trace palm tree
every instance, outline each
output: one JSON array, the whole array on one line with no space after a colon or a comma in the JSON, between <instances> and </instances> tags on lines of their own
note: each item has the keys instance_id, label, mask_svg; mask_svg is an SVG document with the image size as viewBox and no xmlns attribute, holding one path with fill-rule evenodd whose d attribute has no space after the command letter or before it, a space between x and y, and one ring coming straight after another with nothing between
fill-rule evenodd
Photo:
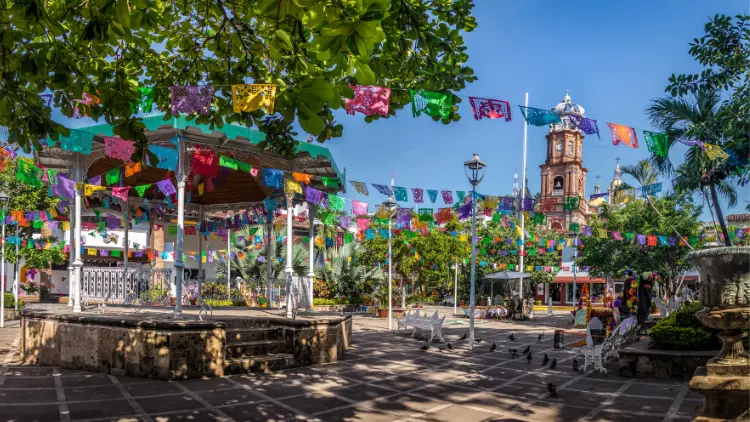
<instances>
[{"instance_id":1,"label":"palm tree","mask_svg":"<svg viewBox=\"0 0 750 422\"><path fill-rule=\"evenodd\" d=\"M327 263L324 267L315 269L315 278L324 280L335 296L340 297L349 297L358 296L364 293L365 288L367 281L381 281L385 278L383 272L378 268L370 269L358 263L357 258L358 254L363 253L363 248L360 244L350 243L343 246L341 253L341 258L331 263Z\"/></svg>"},{"instance_id":2,"label":"palm tree","mask_svg":"<svg viewBox=\"0 0 750 422\"><path fill-rule=\"evenodd\" d=\"M649 160L640 160L636 165L626 165L622 167L622 173L631 176L641 186L651 185L652 184L657 183L658 177L658 172L654 169ZM633 188L628 185L628 189Z\"/></svg>"},{"instance_id":3,"label":"palm tree","mask_svg":"<svg viewBox=\"0 0 750 422\"><path fill-rule=\"evenodd\" d=\"M703 89L689 96L673 97L666 97L655 100L646 110L653 125L668 136L667 149L669 150L681 140L696 140L720 146L731 140L726 139L722 130L722 116L726 114L727 103L721 100L721 93L716 90ZM685 162L675 169L667 153L662 156L652 153L651 162L658 170L667 175L677 174L675 190L693 192L698 191L703 192L708 191L711 197L714 209L718 218L726 245L731 246L728 230L719 201L719 197L726 198L730 207L736 206L737 198L735 187L728 181L736 177L731 171L730 166L725 165L726 160L710 159L699 146L691 146L685 155Z\"/></svg>"}]
</instances>

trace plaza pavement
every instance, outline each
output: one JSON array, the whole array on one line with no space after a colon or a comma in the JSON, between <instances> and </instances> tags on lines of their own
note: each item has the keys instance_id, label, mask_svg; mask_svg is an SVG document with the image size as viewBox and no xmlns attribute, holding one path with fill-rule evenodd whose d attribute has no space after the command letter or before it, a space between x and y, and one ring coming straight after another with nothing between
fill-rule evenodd
<instances>
[{"instance_id":1,"label":"plaza pavement","mask_svg":"<svg viewBox=\"0 0 750 422\"><path fill-rule=\"evenodd\" d=\"M562 313L549 317L540 315L535 322L514 323L492 322L477 324L476 337L482 339L470 353L467 341L455 341L468 330L466 320L451 317L452 308L439 308L448 314L446 322L464 322L446 326L443 337L455 347L453 351L438 349L446 345L431 345L428 351L419 350L425 343L403 334L389 333L385 320L354 316L354 343L340 362L263 374L169 382L21 364L17 361L14 342L18 335L18 321L11 322L0 334L0 421L278 421L287 420L363 422L406 421L603 421L664 422L689 420L702 399L700 395L690 392L685 381L622 378L617 375L617 365L610 361L608 375L572 371L574 356L582 363L571 344L582 337L566 333L564 349L553 349L552 341L554 327L566 327L567 316ZM531 345L533 361L529 365L524 357L511 358L508 347L520 350ZM555 369L540 365L545 352L559 363ZM546 386L550 382L557 386L558 398L550 398ZM496 352L488 352L493 341L497 344ZM515 333L516 342L508 340L509 333ZM538 342L540 332L546 333Z\"/></svg>"}]
</instances>

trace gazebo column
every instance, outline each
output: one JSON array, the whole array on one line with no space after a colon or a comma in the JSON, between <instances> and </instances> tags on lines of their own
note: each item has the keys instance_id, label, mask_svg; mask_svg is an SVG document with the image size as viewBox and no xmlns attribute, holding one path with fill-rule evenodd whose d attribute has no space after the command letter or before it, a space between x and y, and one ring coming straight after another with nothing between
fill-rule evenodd
<instances>
[{"instance_id":1,"label":"gazebo column","mask_svg":"<svg viewBox=\"0 0 750 422\"><path fill-rule=\"evenodd\" d=\"M273 210L267 210L267 218L266 225L267 239L266 260L267 282L267 293L268 307L271 307L273 296L273 263L274 249L273 222Z\"/></svg>"},{"instance_id":2,"label":"gazebo column","mask_svg":"<svg viewBox=\"0 0 750 422\"><path fill-rule=\"evenodd\" d=\"M174 318L178 319L182 317L182 307L181 303L182 293L182 287L184 276L183 246L184 230L185 187L186 185L186 176L184 175L185 153L185 144L182 140L178 138L178 154L177 177L177 208L178 212L177 219L177 233L175 249L175 259L174 266L176 273L175 299Z\"/></svg>"},{"instance_id":3,"label":"gazebo column","mask_svg":"<svg viewBox=\"0 0 750 422\"><path fill-rule=\"evenodd\" d=\"M292 277L294 272L292 262L293 258L292 254L293 222L293 194L286 194L287 210L286 241L286 257L285 268L286 290L286 318L293 318L293 311L294 301Z\"/></svg>"},{"instance_id":4,"label":"gazebo column","mask_svg":"<svg viewBox=\"0 0 750 422\"><path fill-rule=\"evenodd\" d=\"M73 209L69 216L69 227L68 231L69 241L69 263L68 270L69 274L68 279L69 283L68 306L72 307L74 302L74 269L73 265L74 261L74 245L73 240L75 224L74 220L75 212ZM18 233L17 236L21 236ZM17 229L17 233L19 232ZM20 269L20 262L19 267Z\"/></svg>"},{"instance_id":5,"label":"gazebo column","mask_svg":"<svg viewBox=\"0 0 750 422\"><path fill-rule=\"evenodd\" d=\"M203 244L203 236L200 232L200 228L202 227L204 219L204 212L203 205L200 205L199 208L198 234L198 238L199 242L197 255L198 271L198 297L202 299L202 285L204 277L203 276L202 254Z\"/></svg>"},{"instance_id":6,"label":"gazebo column","mask_svg":"<svg viewBox=\"0 0 750 422\"><path fill-rule=\"evenodd\" d=\"M315 236L314 223L314 217L317 206L313 203L309 203L309 218L310 222L309 231L309 267L308 271L309 283L309 303L311 308L313 307L313 303L314 295L313 291L314 285L314 240Z\"/></svg>"},{"instance_id":7,"label":"gazebo column","mask_svg":"<svg viewBox=\"0 0 750 422\"><path fill-rule=\"evenodd\" d=\"M73 266L74 278L73 276L74 288L73 292L74 299L73 312L78 313L82 312L81 305L81 279L83 262L81 258L81 228L82 200L81 196L83 175L80 166L80 155L77 153L76 162L77 179L79 183L76 184L74 199L75 217L75 228L73 231L73 243L75 256Z\"/></svg>"}]
</instances>

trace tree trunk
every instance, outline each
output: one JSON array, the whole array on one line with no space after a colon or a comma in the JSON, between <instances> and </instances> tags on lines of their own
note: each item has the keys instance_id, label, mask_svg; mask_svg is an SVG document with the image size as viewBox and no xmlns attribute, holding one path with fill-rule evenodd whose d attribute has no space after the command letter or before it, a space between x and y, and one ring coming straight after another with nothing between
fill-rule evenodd
<instances>
[{"instance_id":1,"label":"tree trunk","mask_svg":"<svg viewBox=\"0 0 750 422\"><path fill-rule=\"evenodd\" d=\"M732 246L732 242L730 237L720 204L719 203L718 197L715 186L711 184L710 190L713 203L716 211L716 215L720 225L724 238L724 242L726 246Z\"/></svg>"}]
</instances>

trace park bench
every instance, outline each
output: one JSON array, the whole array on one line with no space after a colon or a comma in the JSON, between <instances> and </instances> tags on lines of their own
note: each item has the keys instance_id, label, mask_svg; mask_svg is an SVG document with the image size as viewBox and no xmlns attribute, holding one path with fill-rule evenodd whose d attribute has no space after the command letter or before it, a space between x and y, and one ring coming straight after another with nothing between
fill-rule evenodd
<instances>
[{"instance_id":1,"label":"park bench","mask_svg":"<svg viewBox=\"0 0 750 422\"><path fill-rule=\"evenodd\" d=\"M433 339L439 339L441 342L444 341L442 335L442 326L446 316L439 318L437 310L432 317L425 316L415 319L412 324L413 330L412 337L415 337L417 331L423 332L430 331L430 338L428 342L432 342Z\"/></svg>"},{"instance_id":2,"label":"park bench","mask_svg":"<svg viewBox=\"0 0 750 422\"><path fill-rule=\"evenodd\" d=\"M599 344L596 344L591 333L601 329L601 322L596 318L592 318L587 329L587 344L580 349L584 357L584 364L579 371L584 372L590 365L594 371L598 369L601 373L607 373L604 364L609 357L618 355L620 348L634 340L638 325L634 317L626 319L614 329L611 335Z\"/></svg>"},{"instance_id":3,"label":"park bench","mask_svg":"<svg viewBox=\"0 0 750 422\"><path fill-rule=\"evenodd\" d=\"M402 328L406 330L411 325L420 318L420 313L419 309L412 312L407 312L404 318L397 319L397 328L399 332Z\"/></svg>"}]
</instances>

